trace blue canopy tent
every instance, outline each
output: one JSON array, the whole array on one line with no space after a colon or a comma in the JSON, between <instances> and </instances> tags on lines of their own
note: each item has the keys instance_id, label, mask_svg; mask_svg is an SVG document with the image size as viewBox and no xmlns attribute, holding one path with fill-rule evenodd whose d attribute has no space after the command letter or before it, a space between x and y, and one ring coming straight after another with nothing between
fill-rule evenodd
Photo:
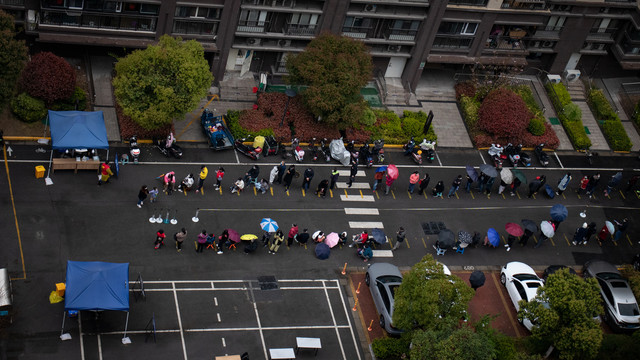
<instances>
[{"instance_id":1,"label":"blue canopy tent","mask_svg":"<svg viewBox=\"0 0 640 360\"><path fill-rule=\"evenodd\" d=\"M103 311L107 310L126 311L127 315L124 334L125 339L128 324L129 310L129 263L86 262L68 261L66 279L65 312L73 310ZM63 333L64 331L64 316L63 318Z\"/></svg>"}]
</instances>

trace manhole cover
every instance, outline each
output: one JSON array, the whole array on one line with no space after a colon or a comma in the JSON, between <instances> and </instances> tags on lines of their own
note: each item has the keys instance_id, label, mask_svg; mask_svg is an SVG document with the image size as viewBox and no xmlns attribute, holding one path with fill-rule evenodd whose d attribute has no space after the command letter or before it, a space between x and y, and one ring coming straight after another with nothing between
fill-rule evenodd
<instances>
[{"instance_id":1,"label":"manhole cover","mask_svg":"<svg viewBox=\"0 0 640 360\"><path fill-rule=\"evenodd\" d=\"M427 235L434 235L439 234L440 231L446 229L445 223L441 222L425 222L421 224L424 232Z\"/></svg>"},{"instance_id":2,"label":"manhole cover","mask_svg":"<svg viewBox=\"0 0 640 360\"><path fill-rule=\"evenodd\" d=\"M261 290L273 290L278 289L278 284L276 279L275 276L261 276L259 277L258 278L258 282Z\"/></svg>"}]
</instances>

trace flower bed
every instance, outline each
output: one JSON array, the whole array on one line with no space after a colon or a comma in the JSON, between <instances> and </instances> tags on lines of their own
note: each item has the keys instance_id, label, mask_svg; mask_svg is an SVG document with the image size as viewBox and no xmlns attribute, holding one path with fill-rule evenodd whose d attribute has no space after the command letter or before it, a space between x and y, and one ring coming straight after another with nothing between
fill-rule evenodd
<instances>
[{"instance_id":1,"label":"flower bed","mask_svg":"<svg viewBox=\"0 0 640 360\"><path fill-rule=\"evenodd\" d=\"M576 149L586 149L591 146L591 142L587 135L582 122L582 117L581 110L574 104L571 101L570 95L563 84L553 84L549 82L545 86L546 90L562 124L571 142Z\"/></svg>"},{"instance_id":2,"label":"flower bed","mask_svg":"<svg viewBox=\"0 0 640 360\"><path fill-rule=\"evenodd\" d=\"M601 127L606 138L609 144L614 151L630 151L632 144L626 132L618 115L613 109L600 89L590 89L588 96L588 102L596 118L600 122L601 120Z\"/></svg>"}]
</instances>

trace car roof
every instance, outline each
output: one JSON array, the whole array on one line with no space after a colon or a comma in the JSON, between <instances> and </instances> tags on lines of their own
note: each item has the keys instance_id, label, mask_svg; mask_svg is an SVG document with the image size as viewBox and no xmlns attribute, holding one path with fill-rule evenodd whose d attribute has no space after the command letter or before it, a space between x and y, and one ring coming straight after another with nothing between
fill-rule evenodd
<instances>
[{"instance_id":1,"label":"car roof","mask_svg":"<svg viewBox=\"0 0 640 360\"><path fill-rule=\"evenodd\" d=\"M372 281L377 278L381 276L390 275L397 276L401 278L403 277L397 266L389 263L375 263L370 266L367 271L371 277Z\"/></svg>"},{"instance_id":2,"label":"car roof","mask_svg":"<svg viewBox=\"0 0 640 360\"><path fill-rule=\"evenodd\" d=\"M507 263L506 268L513 274L517 274L521 273L528 274L533 274L537 276L537 275L533 269L528 265L524 263L515 261Z\"/></svg>"},{"instance_id":3,"label":"car roof","mask_svg":"<svg viewBox=\"0 0 640 360\"><path fill-rule=\"evenodd\" d=\"M594 260L590 261L585 264L588 270L594 274L610 272L608 273L615 273L620 274L616 267L613 265L605 261L599 260Z\"/></svg>"}]
</instances>

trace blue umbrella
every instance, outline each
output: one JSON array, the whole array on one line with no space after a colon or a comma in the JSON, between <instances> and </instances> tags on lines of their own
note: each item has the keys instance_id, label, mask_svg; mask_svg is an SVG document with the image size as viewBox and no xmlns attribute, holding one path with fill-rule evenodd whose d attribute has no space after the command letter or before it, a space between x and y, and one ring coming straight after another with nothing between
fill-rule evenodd
<instances>
[{"instance_id":1,"label":"blue umbrella","mask_svg":"<svg viewBox=\"0 0 640 360\"><path fill-rule=\"evenodd\" d=\"M268 232L275 232L277 231L279 227L277 223L278 222L276 222L270 218L263 218L260 223L261 228L265 231Z\"/></svg>"},{"instance_id":2,"label":"blue umbrella","mask_svg":"<svg viewBox=\"0 0 640 360\"><path fill-rule=\"evenodd\" d=\"M568 211L566 207L565 206L560 204L556 204L551 208L550 213L552 220L560 222L565 220L566 219L568 215Z\"/></svg>"},{"instance_id":3,"label":"blue umbrella","mask_svg":"<svg viewBox=\"0 0 640 360\"><path fill-rule=\"evenodd\" d=\"M327 244L323 243L320 243L316 246L315 251L316 257L321 260L325 260L325 259L329 258L330 252L330 248Z\"/></svg>"},{"instance_id":4,"label":"blue umbrella","mask_svg":"<svg viewBox=\"0 0 640 360\"><path fill-rule=\"evenodd\" d=\"M379 244L383 244L387 242L387 239L385 234L382 229L376 228L371 231L371 236L375 242Z\"/></svg>"},{"instance_id":5,"label":"blue umbrella","mask_svg":"<svg viewBox=\"0 0 640 360\"><path fill-rule=\"evenodd\" d=\"M547 196L552 199L555 197L555 193L549 184L545 184L543 188Z\"/></svg>"},{"instance_id":6,"label":"blue umbrella","mask_svg":"<svg viewBox=\"0 0 640 360\"><path fill-rule=\"evenodd\" d=\"M381 166L376 169L376 173L381 172L385 172L387 170L387 166Z\"/></svg>"},{"instance_id":7,"label":"blue umbrella","mask_svg":"<svg viewBox=\"0 0 640 360\"><path fill-rule=\"evenodd\" d=\"M474 167L469 165L467 165L466 168L466 172L473 181L473 182L477 182L478 178L478 174Z\"/></svg>"},{"instance_id":8,"label":"blue umbrella","mask_svg":"<svg viewBox=\"0 0 640 360\"><path fill-rule=\"evenodd\" d=\"M493 228L489 228L487 234L489 241L492 246L496 247L499 245L500 241L500 237L497 231Z\"/></svg>"}]
</instances>

